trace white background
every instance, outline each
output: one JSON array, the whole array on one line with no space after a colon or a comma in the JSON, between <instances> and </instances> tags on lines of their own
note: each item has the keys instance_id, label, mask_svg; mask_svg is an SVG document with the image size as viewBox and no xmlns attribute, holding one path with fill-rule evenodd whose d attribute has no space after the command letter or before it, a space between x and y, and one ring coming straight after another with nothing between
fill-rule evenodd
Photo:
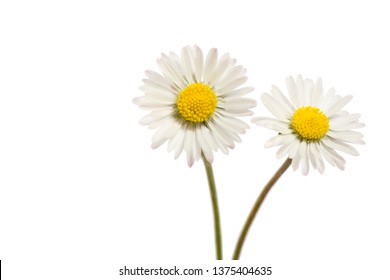
<instances>
[{"instance_id":1,"label":"white background","mask_svg":"<svg viewBox=\"0 0 390 280\"><path fill-rule=\"evenodd\" d=\"M150 148L152 131L137 123L146 113L132 103L133 98L142 94L139 89L146 69L157 70L156 59L171 50L178 53L183 46L197 44L205 51L216 46L221 54L228 52L247 69L248 85L257 88L250 96L256 100L274 84L285 90L285 76L302 74L306 79L322 77L324 88L335 87L338 94L355 96L346 109L352 113L361 113L366 145L357 147L361 155L357 157L346 155L347 163L345 172L327 165L323 176L312 169L307 177L289 169L269 195L251 230L238 265L272 266L274 274L266 279L390 279L390 230L389 226L390 208L388 117L390 64L389 11L385 1L71 1L0 1L0 258L3 262L2 272L5 279L128 279L117 274L120 267L148 267L171 266L211 268L215 264L211 207L203 164L199 161L190 169L183 155L175 161L164 145L155 151ZM228 156L219 153L215 155L214 167L220 203L225 258L230 259L241 227L258 193L282 162L275 157L276 149L263 149L263 143L275 133L251 124L251 128ZM259 101L254 115L271 115ZM230 265L228 261L216 264Z\"/></svg>"}]
</instances>

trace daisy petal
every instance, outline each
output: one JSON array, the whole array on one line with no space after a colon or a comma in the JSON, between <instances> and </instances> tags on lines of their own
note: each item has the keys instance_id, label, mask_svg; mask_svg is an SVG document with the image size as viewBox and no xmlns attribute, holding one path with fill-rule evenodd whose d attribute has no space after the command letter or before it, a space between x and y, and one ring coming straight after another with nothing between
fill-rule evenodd
<instances>
[{"instance_id":1,"label":"daisy petal","mask_svg":"<svg viewBox=\"0 0 390 280\"><path fill-rule=\"evenodd\" d=\"M245 98L237 97L239 98L230 99L223 105L224 109L230 112L239 113L243 112L247 112L250 108L254 108L255 107L257 102L254 100L249 98Z\"/></svg>"},{"instance_id":2,"label":"daisy petal","mask_svg":"<svg viewBox=\"0 0 390 280\"><path fill-rule=\"evenodd\" d=\"M189 167L193 167L192 166L195 160L194 152L195 138L194 131L192 130L187 130L186 133L184 141L184 151L186 152L187 158L187 163Z\"/></svg>"},{"instance_id":3,"label":"daisy petal","mask_svg":"<svg viewBox=\"0 0 390 280\"><path fill-rule=\"evenodd\" d=\"M333 149L341 151L347 153L351 155L358 156L359 154L357 150L351 146L347 144L335 139L331 137L328 137L323 140L323 142L324 144Z\"/></svg>"},{"instance_id":4,"label":"daisy petal","mask_svg":"<svg viewBox=\"0 0 390 280\"><path fill-rule=\"evenodd\" d=\"M325 114L329 117L330 117L334 114L340 111L352 98L351 94L342 98L333 104L328 110L324 111Z\"/></svg>"},{"instance_id":5,"label":"daisy petal","mask_svg":"<svg viewBox=\"0 0 390 280\"><path fill-rule=\"evenodd\" d=\"M282 93L279 88L275 87L277 86L272 86L271 93L271 95L275 98L276 102L280 104L290 117L294 112L294 108L293 106Z\"/></svg>"},{"instance_id":6,"label":"daisy petal","mask_svg":"<svg viewBox=\"0 0 390 280\"><path fill-rule=\"evenodd\" d=\"M289 119L287 119L289 115L288 111L285 111L272 96L266 93L264 93L263 95L262 93L261 99L263 103L272 114L278 119L282 121L286 121Z\"/></svg>"},{"instance_id":7,"label":"daisy petal","mask_svg":"<svg viewBox=\"0 0 390 280\"><path fill-rule=\"evenodd\" d=\"M221 96L235 89L246 82L247 81L247 77L244 76L231 81L231 82L227 84L223 87L219 89L216 89L217 96Z\"/></svg>"},{"instance_id":8,"label":"daisy petal","mask_svg":"<svg viewBox=\"0 0 390 280\"><path fill-rule=\"evenodd\" d=\"M193 52L194 54L194 70L195 74L196 82L201 82L203 79L203 65L204 61L203 54L201 50L198 46L194 46Z\"/></svg>"},{"instance_id":9,"label":"daisy petal","mask_svg":"<svg viewBox=\"0 0 390 280\"><path fill-rule=\"evenodd\" d=\"M332 158L332 159L336 165L340 170L344 170L345 168L345 163L346 163L343 157L342 157L334 150L325 145L323 145L323 146L326 151Z\"/></svg>"},{"instance_id":10,"label":"daisy petal","mask_svg":"<svg viewBox=\"0 0 390 280\"><path fill-rule=\"evenodd\" d=\"M311 98L310 105L314 107L319 107L320 102L321 103L323 96L322 80L319 78L316 83L312 95L311 93Z\"/></svg>"},{"instance_id":11,"label":"daisy petal","mask_svg":"<svg viewBox=\"0 0 390 280\"><path fill-rule=\"evenodd\" d=\"M307 79L304 81L303 90L303 105L306 106L310 106L311 104L311 98L313 95L314 88L314 84L313 80L309 79Z\"/></svg>"},{"instance_id":12,"label":"daisy petal","mask_svg":"<svg viewBox=\"0 0 390 280\"><path fill-rule=\"evenodd\" d=\"M199 144L204 155L208 162L212 163L213 161L213 157L212 148L210 144L206 141L206 138L202 129L202 128L196 129L196 134Z\"/></svg>"},{"instance_id":13,"label":"daisy petal","mask_svg":"<svg viewBox=\"0 0 390 280\"><path fill-rule=\"evenodd\" d=\"M300 108L298 100L297 90L295 82L295 81L291 76L286 79L286 82L287 88L290 98L290 99L292 103L295 108Z\"/></svg>"},{"instance_id":14,"label":"daisy petal","mask_svg":"<svg viewBox=\"0 0 390 280\"><path fill-rule=\"evenodd\" d=\"M186 46L188 47L183 48L181 54L181 61L182 63L185 76L188 83L195 83L193 67L192 62L192 54L190 46Z\"/></svg>"},{"instance_id":15,"label":"daisy petal","mask_svg":"<svg viewBox=\"0 0 390 280\"><path fill-rule=\"evenodd\" d=\"M267 148L268 148L281 145L282 143L283 145L283 138L286 136L282 135L277 135L271 138L266 142L265 141L264 147Z\"/></svg>"},{"instance_id":16,"label":"daisy petal","mask_svg":"<svg viewBox=\"0 0 390 280\"><path fill-rule=\"evenodd\" d=\"M336 102L337 102L338 98L338 97L335 96L335 90L334 88L330 88L325 95L319 107L320 108L322 112L327 112L332 105Z\"/></svg>"},{"instance_id":17,"label":"daisy petal","mask_svg":"<svg viewBox=\"0 0 390 280\"><path fill-rule=\"evenodd\" d=\"M302 141L299 146L299 152L301 160L301 170L303 175L305 176L308 174L309 168L309 162L307 150L308 146L306 142Z\"/></svg>"},{"instance_id":18,"label":"daisy petal","mask_svg":"<svg viewBox=\"0 0 390 280\"><path fill-rule=\"evenodd\" d=\"M227 93L226 92L223 96L225 100L227 100L231 98L234 98L241 97L253 91L255 89L252 87L244 87L242 88L236 89Z\"/></svg>"},{"instance_id":19,"label":"daisy petal","mask_svg":"<svg viewBox=\"0 0 390 280\"><path fill-rule=\"evenodd\" d=\"M218 53L217 48L216 50L215 48L210 50L206 58L205 64L204 75L204 82L208 85L212 84L211 83L212 74L213 74L217 63Z\"/></svg>"},{"instance_id":20,"label":"daisy petal","mask_svg":"<svg viewBox=\"0 0 390 280\"><path fill-rule=\"evenodd\" d=\"M300 158L298 154L297 157L296 155L293 159L292 157L292 167L295 172L299 167L300 163Z\"/></svg>"},{"instance_id":21,"label":"daisy petal","mask_svg":"<svg viewBox=\"0 0 390 280\"><path fill-rule=\"evenodd\" d=\"M290 130L289 125L287 122L283 122L275 119L263 117L254 117L256 118L252 118L252 122L259 126L260 126L274 130L283 134L287 134L291 133L291 128Z\"/></svg>"},{"instance_id":22,"label":"daisy petal","mask_svg":"<svg viewBox=\"0 0 390 280\"><path fill-rule=\"evenodd\" d=\"M209 84L215 85L221 76L230 68L233 63L234 65L234 61L231 60L228 53L225 53L220 59L215 67L215 69L210 78Z\"/></svg>"},{"instance_id":23,"label":"daisy petal","mask_svg":"<svg viewBox=\"0 0 390 280\"><path fill-rule=\"evenodd\" d=\"M363 134L359 132L353 131L330 131L329 130L328 135L337 140L339 140L343 142L346 142L358 144L362 144L366 143L361 139L363 138Z\"/></svg>"}]
</instances>

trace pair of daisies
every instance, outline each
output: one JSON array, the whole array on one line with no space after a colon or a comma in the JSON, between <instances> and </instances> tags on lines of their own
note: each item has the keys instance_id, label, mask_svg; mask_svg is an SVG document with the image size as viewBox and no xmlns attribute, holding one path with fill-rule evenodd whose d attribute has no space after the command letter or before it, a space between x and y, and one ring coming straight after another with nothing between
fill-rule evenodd
<instances>
[{"instance_id":1,"label":"pair of daisies","mask_svg":"<svg viewBox=\"0 0 390 280\"><path fill-rule=\"evenodd\" d=\"M174 152L174 157L178 158L183 151L187 154L187 162L190 167L204 155L208 162L213 162L213 152L220 150L226 154L236 143L241 141L239 134L243 134L250 126L239 118L252 115L251 109L256 106L256 101L246 97L254 88L241 86L247 81L246 70L227 54L218 57L218 49L211 49L205 58L200 48L187 46L182 49L180 56L172 52L163 55L157 61L161 74L153 71L146 71L147 79L143 80L144 84L141 88L145 95L134 99L134 104L151 112L140 120L141 124L157 130L152 139L152 147L156 148L167 142L168 152ZM331 88L324 95L321 79L315 81L299 76L295 79L289 76L286 81L289 99L276 86L272 87L270 93L265 93L260 97L263 103L275 118L263 117L256 117L251 120L256 124L274 130L278 134L265 142L265 147L280 146L276 157L281 158L287 156L292 159L292 166L295 171L300 165L303 175L308 173L310 165L322 174L324 170L324 159L333 166L343 170L345 165L345 159L339 155L339 151L354 155L359 153L348 143L363 144L363 134L353 130L364 126L359 121L360 114L350 114L342 109L353 97L349 95L344 97L335 94L335 90Z\"/></svg>"}]
</instances>

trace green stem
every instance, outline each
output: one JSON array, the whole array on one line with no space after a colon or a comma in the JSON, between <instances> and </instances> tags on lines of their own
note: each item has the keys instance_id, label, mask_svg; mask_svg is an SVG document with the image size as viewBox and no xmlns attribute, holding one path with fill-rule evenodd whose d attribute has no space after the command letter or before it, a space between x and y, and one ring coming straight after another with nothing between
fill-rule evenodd
<instances>
[{"instance_id":1,"label":"green stem","mask_svg":"<svg viewBox=\"0 0 390 280\"><path fill-rule=\"evenodd\" d=\"M207 160L203 154L202 152L202 157L207 175L208 182L209 186L212 205L213 210L214 222L215 236L216 254L216 258L217 260L221 260L223 259L222 254L222 243L221 226L219 210L217 194L215 182L212 165Z\"/></svg>"},{"instance_id":2,"label":"green stem","mask_svg":"<svg viewBox=\"0 0 390 280\"><path fill-rule=\"evenodd\" d=\"M259 209L266 197L268 193L273 186L288 168L291 165L292 159L288 158L277 171L270 180L261 192L249 214L236 245L235 252L234 250L233 260L238 260L240 257L241 251L246 237L248 233L250 227Z\"/></svg>"}]
</instances>

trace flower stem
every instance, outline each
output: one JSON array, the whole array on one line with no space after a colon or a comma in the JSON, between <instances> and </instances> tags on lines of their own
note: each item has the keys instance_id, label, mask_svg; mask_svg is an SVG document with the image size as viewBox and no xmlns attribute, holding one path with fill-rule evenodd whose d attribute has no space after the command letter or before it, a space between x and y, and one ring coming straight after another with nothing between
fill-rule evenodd
<instances>
[{"instance_id":1,"label":"flower stem","mask_svg":"<svg viewBox=\"0 0 390 280\"><path fill-rule=\"evenodd\" d=\"M260 194L255 203L249 214L236 245L235 252L234 250L233 260L238 260L240 257L241 251L246 237L248 233L250 227L259 209L266 197L268 193L273 186L288 168L291 165L292 159L288 158L277 171L269 181Z\"/></svg>"},{"instance_id":2,"label":"flower stem","mask_svg":"<svg viewBox=\"0 0 390 280\"><path fill-rule=\"evenodd\" d=\"M223 259L222 250L222 243L221 226L219 210L217 194L215 182L212 165L207 160L203 154L202 152L202 157L207 175L208 182L209 186L212 205L213 210L214 222L215 237L216 253L216 258L217 260L221 260Z\"/></svg>"}]
</instances>

